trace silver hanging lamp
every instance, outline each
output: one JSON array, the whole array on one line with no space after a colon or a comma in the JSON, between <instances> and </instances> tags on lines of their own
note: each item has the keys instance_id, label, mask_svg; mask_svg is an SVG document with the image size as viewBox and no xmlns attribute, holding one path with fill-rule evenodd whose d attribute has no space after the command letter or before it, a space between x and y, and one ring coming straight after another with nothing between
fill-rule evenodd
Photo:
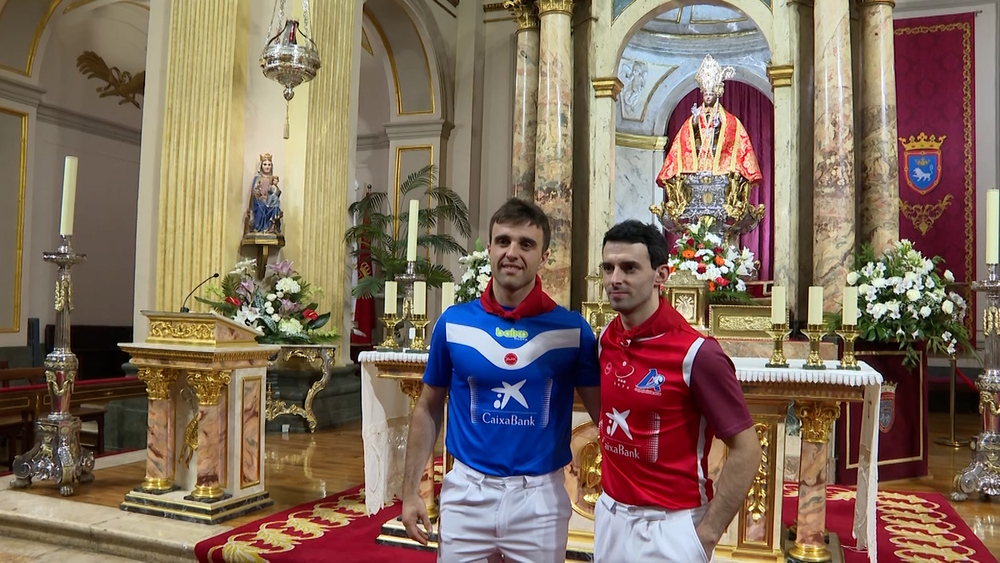
<instances>
[{"instance_id":1,"label":"silver hanging lamp","mask_svg":"<svg viewBox=\"0 0 1000 563\"><path fill-rule=\"evenodd\" d=\"M289 139L288 103L294 96L294 88L313 79L321 65L317 46L311 38L309 22L308 0L302 0L302 8L303 20L302 25L296 20L285 18L285 0L276 0L269 27L266 42L259 61L264 76L284 86L283 95L286 101L286 116L283 135L284 139ZM279 31L274 33L276 27Z\"/></svg>"}]
</instances>

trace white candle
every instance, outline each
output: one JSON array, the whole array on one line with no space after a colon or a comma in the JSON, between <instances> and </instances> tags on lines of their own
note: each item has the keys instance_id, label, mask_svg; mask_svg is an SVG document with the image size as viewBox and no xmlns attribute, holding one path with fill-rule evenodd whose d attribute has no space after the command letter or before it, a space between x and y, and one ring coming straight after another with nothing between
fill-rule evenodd
<instances>
[{"instance_id":1,"label":"white candle","mask_svg":"<svg viewBox=\"0 0 1000 563\"><path fill-rule=\"evenodd\" d=\"M807 319L808 325L821 325L823 322L823 286L809 286L808 315Z\"/></svg>"},{"instance_id":2,"label":"white candle","mask_svg":"<svg viewBox=\"0 0 1000 563\"><path fill-rule=\"evenodd\" d=\"M986 264L994 264L1000 262L1000 192L996 189L989 189L987 193L986 232Z\"/></svg>"},{"instance_id":3,"label":"white candle","mask_svg":"<svg viewBox=\"0 0 1000 563\"><path fill-rule=\"evenodd\" d=\"M785 324L787 318L786 301L786 287L773 286L771 297L771 322L776 325Z\"/></svg>"},{"instance_id":4,"label":"white candle","mask_svg":"<svg viewBox=\"0 0 1000 563\"><path fill-rule=\"evenodd\" d=\"M406 257L407 261L416 261L416 256L418 228L419 201L414 199L409 202L408 230L407 243L407 253Z\"/></svg>"},{"instance_id":5,"label":"white candle","mask_svg":"<svg viewBox=\"0 0 1000 563\"><path fill-rule=\"evenodd\" d=\"M397 310L397 282L393 281L385 282L385 292L384 311L386 315L395 315Z\"/></svg>"},{"instance_id":6,"label":"white candle","mask_svg":"<svg viewBox=\"0 0 1000 563\"><path fill-rule=\"evenodd\" d=\"M454 282L444 282L442 285L442 312L454 304L455 288Z\"/></svg>"},{"instance_id":7,"label":"white candle","mask_svg":"<svg viewBox=\"0 0 1000 563\"><path fill-rule=\"evenodd\" d=\"M856 326L858 317L858 288L849 286L844 288L843 295L843 317L842 324L846 326Z\"/></svg>"},{"instance_id":8,"label":"white candle","mask_svg":"<svg viewBox=\"0 0 1000 563\"><path fill-rule=\"evenodd\" d=\"M78 162L77 157L72 156L65 157L60 224L60 235L72 235L73 228L76 190Z\"/></svg>"},{"instance_id":9,"label":"white candle","mask_svg":"<svg viewBox=\"0 0 1000 563\"><path fill-rule=\"evenodd\" d=\"M426 315L426 282L422 281L414 282L413 293L413 306L414 314L419 315Z\"/></svg>"}]
</instances>

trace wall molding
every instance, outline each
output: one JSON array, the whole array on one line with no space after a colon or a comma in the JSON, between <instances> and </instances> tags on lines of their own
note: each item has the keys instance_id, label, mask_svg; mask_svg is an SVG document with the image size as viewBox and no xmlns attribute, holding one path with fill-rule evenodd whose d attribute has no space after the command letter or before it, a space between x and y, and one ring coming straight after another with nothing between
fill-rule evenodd
<instances>
[{"instance_id":1,"label":"wall molding","mask_svg":"<svg viewBox=\"0 0 1000 563\"><path fill-rule=\"evenodd\" d=\"M360 151L372 150L389 149L389 137L383 132L379 133L357 136L357 150Z\"/></svg>"},{"instance_id":2,"label":"wall molding","mask_svg":"<svg viewBox=\"0 0 1000 563\"><path fill-rule=\"evenodd\" d=\"M435 138L439 138L443 141L447 141L454 126L451 122L443 119L432 120L390 123L385 125L385 132L389 140L405 140Z\"/></svg>"},{"instance_id":3,"label":"wall molding","mask_svg":"<svg viewBox=\"0 0 1000 563\"><path fill-rule=\"evenodd\" d=\"M13 80L4 76L0 76L0 98L24 104L32 107L37 108L41 102L41 98L45 94L45 90L37 86Z\"/></svg>"},{"instance_id":4,"label":"wall molding","mask_svg":"<svg viewBox=\"0 0 1000 563\"><path fill-rule=\"evenodd\" d=\"M141 145L141 129L125 126L112 121L41 103L37 108L37 121L53 124L137 146Z\"/></svg>"}]
</instances>

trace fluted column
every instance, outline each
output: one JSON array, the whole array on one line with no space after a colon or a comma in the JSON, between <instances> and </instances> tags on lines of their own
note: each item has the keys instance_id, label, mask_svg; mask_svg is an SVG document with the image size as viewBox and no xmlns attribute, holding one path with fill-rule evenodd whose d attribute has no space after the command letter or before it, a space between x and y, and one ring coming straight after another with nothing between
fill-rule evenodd
<instances>
[{"instance_id":1,"label":"fluted column","mask_svg":"<svg viewBox=\"0 0 1000 563\"><path fill-rule=\"evenodd\" d=\"M175 405L171 398L171 388L178 375L176 370L157 367L143 367L138 370L138 379L146 384L148 397L147 452L146 475L141 489L148 492L166 492L173 488L176 470L174 453L175 441Z\"/></svg>"},{"instance_id":2,"label":"fluted column","mask_svg":"<svg viewBox=\"0 0 1000 563\"><path fill-rule=\"evenodd\" d=\"M225 493L222 481L225 474L226 454L228 445L225 439L226 433L224 427L227 423L225 413L225 405L221 403L221 396L231 380L231 371L189 370L187 377L188 383L193 389L198 400L198 428L197 473L196 485L191 497L197 500L214 500L222 498Z\"/></svg>"},{"instance_id":3,"label":"fluted column","mask_svg":"<svg viewBox=\"0 0 1000 563\"><path fill-rule=\"evenodd\" d=\"M535 0L505 0L504 5L514 15L518 25L516 36L516 57L512 152L512 196L533 199L536 159L535 160L539 75L539 25L538 10Z\"/></svg>"},{"instance_id":4,"label":"fluted column","mask_svg":"<svg viewBox=\"0 0 1000 563\"><path fill-rule=\"evenodd\" d=\"M860 0L862 49L863 54L861 95L862 115L862 162L860 214L860 237L862 242L871 242L877 253L885 250L899 239L899 216L897 116L894 56L893 0Z\"/></svg>"},{"instance_id":5,"label":"fluted column","mask_svg":"<svg viewBox=\"0 0 1000 563\"><path fill-rule=\"evenodd\" d=\"M310 85L304 179L303 240L297 265L304 277L324 290L331 313L332 325L344 332L344 312L346 248L343 242L347 220L347 194L351 190L356 146L357 114L351 109L357 107L357 77L360 60L356 51L360 45L360 5L353 1L315 2L310 4L312 29L323 65ZM342 364L342 349L338 346L336 362Z\"/></svg>"},{"instance_id":6,"label":"fluted column","mask_svg":"<svg viewBox=\"0 0 1000 563\"><path fill-rule=\"evenodd\" d=\"M546 292L559 304L570 307L572 222L573 199L572 188L572 122L573 80L571 22L573 0L538 0L540 22L539 77L534 201L548 214L551 225L550 257L541 274Z\"/></svg>"},{"instance_id":7,"label":"fluted column","mask_svg":"<svg viewBox=\"0 0 1000 563\"><path fill-rule=\"evenodd\" d=\"M813 284L824 287L824 311L835 311L841 301L847 272L851 266L855 245L855 201L854 122L848 0L825 0L816 4L814 10L815 47L814 156L813 174L814 182L813 211Z\"/></svg>"},{"instance_id":8,"label":"fluted column","mask_svg":"<svg viewBox=\"0 0 1000 563\"><path fill-rule=\"evenodd\" d=\"M210 2L175 1L170 3L170 21L162 133L163 143L160 163L156 290L156 308L164 310L176 310L187 293L206 276L233 262L238 252L242 206L243 128L245 105L250 0L219 0Z\"/></svg>"},{"instance_id":9,"label":"fluted column","mask_svg":"<svg viewBox=\"0 0 1000 563\"><path fill-rule=\"evenodd\" d=\"M796 400L794 407L796 415L801 422L801 431L802 439L800 456L797 525L795 544L788 554L799 560L816 562L829 561L833 558L825 543L826 523L826 486L828 482L828 446L833 423L840 415L840 403L800 401Z\"/></svg>"}]
</instances>

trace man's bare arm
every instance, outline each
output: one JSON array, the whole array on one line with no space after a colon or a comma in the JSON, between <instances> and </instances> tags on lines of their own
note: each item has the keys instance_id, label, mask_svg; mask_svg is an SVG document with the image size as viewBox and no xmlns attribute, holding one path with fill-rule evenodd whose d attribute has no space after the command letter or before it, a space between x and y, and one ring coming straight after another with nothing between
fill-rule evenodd
<instances>
[{"instance_id":1,"label":"man's bare arm","mask_svg":"<svg viewBox=\"0 0 1000 563\"><path fill-rule=\"evenodd\" d=\"M423 500L419 495L419 485L428 460L432 454L441 427L445 402L448 391L448 387L438 387L425 384L414 409L410 424L406 448L403 488L403 506L402 519L409 537L414 540L426 545L429 532L433 529ZM423 523L424 529L417 527L418 520Z\"/></svg>"},{"instance_id":2,"label":"man's bare arm","mask_svg":"<svg viewBox=\"0 0 1000 563\"><path fill-rule=\"evenodd\" d=\"M715 494L702 520L696 528L698 534L706 553L710 553L745 502L749 490L761 461L761 449L756 430L752 426L731 437L723 440L729 449L728 455L716 485Z\"/></svg>"},{"instance_id":3,"label":"man's bare arm","mask_svg":"<svg viewBox=\"0 0 1000 563\"><path fill-rule=\"evenodd\" d=\"M576 390L595 425L599 426L601 414L601 390L599 386L589 386L585 387L577 387Z\"/></svg>"}]
</instances>

